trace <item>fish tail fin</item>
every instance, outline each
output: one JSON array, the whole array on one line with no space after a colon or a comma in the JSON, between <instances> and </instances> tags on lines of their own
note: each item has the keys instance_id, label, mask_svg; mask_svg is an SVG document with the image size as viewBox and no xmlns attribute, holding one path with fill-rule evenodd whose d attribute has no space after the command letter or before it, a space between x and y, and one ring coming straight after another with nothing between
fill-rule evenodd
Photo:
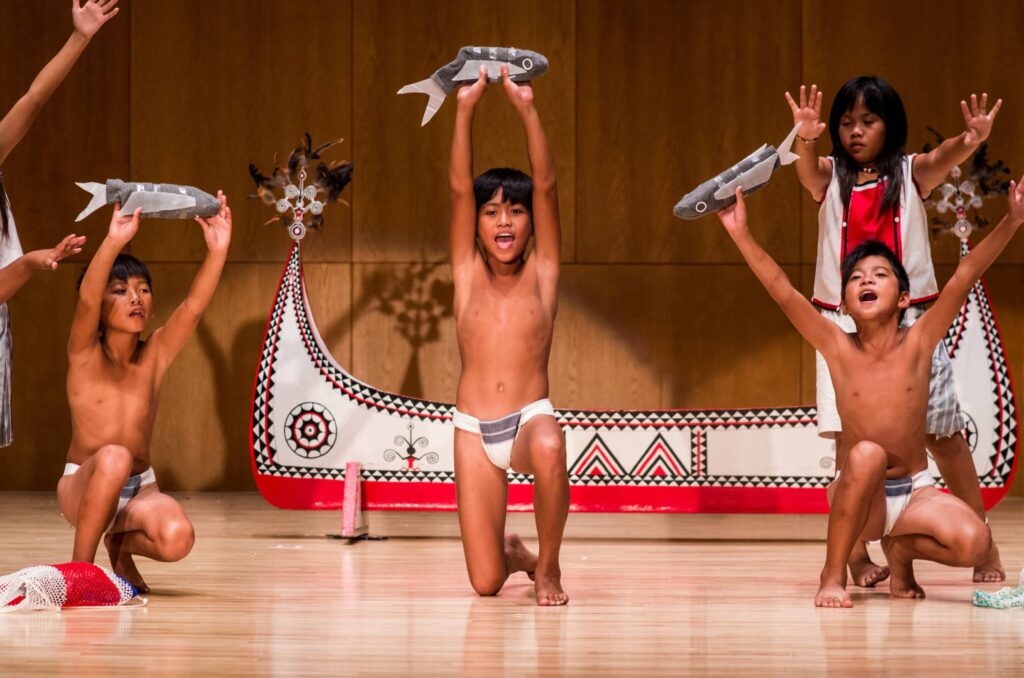
<instances>
[{"instance_id":1,"label":"fish tail fin","mask_svg":"<svg viewBox=\"0 0 1024 678\"><path fill-rule=\"evenodd\" d=\"M92 195L93 197L82 212L80 212L75 220L77 222L82 220L95 211L102 207L106 204L106 188L105 184L94 182L76 182L76 185Z\"/></svg>"},{"instance_id":2,"label":"fish tail fin","mask_svg":"<svg viewBox=\"0 0 1024 678\"><path fill-rule=\"evenodd\" d=\"M799 156L790 150L799 128L799 124L794 126L785 139L781 142L777 148L781 165L787 165L796 161Z\"/></svg>"},{"instance_id":3,"label":"fish tail fin","mask_svg":"<svg viewBox=\"0 0 1024 678\"><path fill-rule=\"evenodd\" d=\"M420 93L425 94L429 97L423 117L421 122L421 126L425 126L439 110L447 94L431 77L421 81L403 86L397 93L399 94Z\"/></svg>"}]
</instances>

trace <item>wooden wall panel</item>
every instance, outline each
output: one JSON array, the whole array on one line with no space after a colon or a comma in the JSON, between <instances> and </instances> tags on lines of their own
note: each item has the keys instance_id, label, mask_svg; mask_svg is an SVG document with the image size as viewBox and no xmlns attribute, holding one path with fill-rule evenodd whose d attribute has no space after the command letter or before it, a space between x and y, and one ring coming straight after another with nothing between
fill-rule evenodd
<instances>
[{"instance_id":1,"label":"wooden wall panel","mask_svg":"<svg viewBox=\"0 0 1024 678\"><path fill-rule=\"evenodd\" d=\"M800 339L744 266L716 266L711 276L706 266L564 265L562 276L559 309L550 367L552 397L557 406L604 409L684 407L689 408L786 405L799 403ZM356 266L352 372L359 378L386 390L448 402L454 401L460 366L450 305L450 268L432 264ZM403 322L398 316L404 311L425 321L418 323ZM432 290L441 302L430 299Z\"/></svg>"},{"instance_id":2,"label":"wooden wall panel","mask_svg":"<svg viewBox=\"0 0 1024 678\"><path fill-rule=\"evenodd\" d=\"M990 157L1003 159L1016 173L1016 179L1024 172L1024 84L1015 65L1020 63L1020 27L1024 25L1024 3L927 2L920 0L876 4L870 8L870 30L858 30L865 25L865 8L846 3L828 3L804 0L804 81L817 83L824 91L823 117L828 115L832 98L844 82L859 75L874 74L889 80L900 94L908 114L908 151L918 152L925 142L932 141L929 126L951 137L965 130L959 103L973 92L1004 98L1004 106L989 137ZM958 250L954 237L935 240L932 250L937 261L956 263ZM814 261L816 229L806 228L803 243L804 261ZM1002 261L1024 263L1024 240L1012 243ZM817 209L808 198L802 201L805 224L815 224ZM995 199L985 210L997 219L1005 213L1005 203ZM828 153L831 143L819 144L819 152Z\"/></svg>"},{"instance_id":3,"label":"wooden wall panel","mask_svg":"<svg viewBox=\"0 0 1024 678\"><path fill-rule=\"evenodd\" d=\"M990 295L1002 338L1016 393L1018 421L1024 421L1024 417L1021 413L1024 408L1024 298L1020 293L1024 272L1018 264L995 264L985 276L986 287ZM1018 465L1010 493L1019 496L1024 495L1024 466ZM1024 454L1024 443L1021 439L1021 428L1018 426L1018 455Z\"/></svg>"},{"instance_id":4,"label":"wooden wall panel","mask_svg":"<svg viewBox=\"0 0 1024 678\"><path fill-rule=\"evenodd\" d=\"M552 396L559 407L614 408L706 408L791 405L799 404L800 339L745 266L710 266L573 265L563 268L559 315L551 360ZM796 268L787 267L787 274L797 276Z\"/></svg>"},{"instance_id":5,"label":"wooden wall panel","mask_svg":"<svg viewBox=\"0 0 1024 678\"><path fill-rule=\"evenodd\" d=\"M764 143L778 143L793 125L781 91L800 74L800 11L798 2L658 2L583 2L578 6L579 79L578 164L578 262L736 262L740 258L714 217L687 224L672 216L672 208L684 193L736 162ZM785 171L750 206L751 218L768 249L788 263L798 261L797 185L791 172Z\"/></svg>"},{"instance_id":6,"label":"wooden wall panel","mask_svg":"<svg viewBox=\"0 0 1024 678\"><path fill-rule=\"evenodd\" d=\"M800 381L800 404L807 405L816 405L816 353L813 347L805 341L801 341ZM800 288L802 293L809 298L812 296L815 271L815 265L812 263L800 265Z\"/></svg>"},{"instance_id":7,"label":"wooden wall panel","mask_svg":"<svg viewBox=\"0 0 1024 678\"><path fill-rule=\"evenodd\" d=\"M386 391L446 402L454 402L460 369L460 363L452 313L452 288L450 264L420 262L409 264L359 264L355 265L352 306L353 332L352 361L346 365L356 377Z\"/></svg>"},{"instance_id":8,"label":"wooden wall panel","mask_svg":"<svg viewBox=\"0 0 1024 678\"><path fill-rule=\"evenodd\" d=\"M354 91L357 180L353 187L355 202L354 252L357 261L387 262L448 259L449 198L447 176L455 106L455 95L449 96L440 111L426 127L419 127L427 97L420 95L395 96L400 86L426 78L438 67L452 60L463 45L493 45L529 48L547 55L551 64L549 72L536 82L536 101L557 164L563 243L563 260L571 261L574 249L575 137L575 3L569 0L526 0L504 8L486 8L470 0L423 2L357 2L355 9L355 82ZM492 87L478 108L474 130L474 168L478 173L494 166L512 166L528 171L529 165L520 123L500 87Z\"/></svg>"},{"instance_id":9,"label":"wooden wall panel","mask_svg":"<svg viewBox=\"0 0 1024 678\"><path fill-rule=\"evenodd\" d=\"M23 288L9 303L13 343L12 374L14 443L0 450L5 472L0 473L0 490L54 490L63 468L70 439L70 425L65 384L67 371L66 342L76 301L75 284L80 270L78 265L69 264L44 277L40 275Z\"/></svg>"},{"instance_id":10,"label":"wooden wall panel","mask_svg":"<svg viewBox=\"0 0 1024 678\"><path fill-rule=\"evenodd\" d=\"M250 161L269 174L275 153L284 161L307 130L316 143L343 136L347 141L329 152L327 159L352 158L351 135L351 3L326 0L298 3L239 0L153 0L137 4L132 19L133 51L131 89L119 96L131 102L132 179L194 184L214 194L219 187L229 196L237 226L231 253L232 261L278 261L280 224L260 226L276 213L258 201L245 199L255 188L247 172ZM206 254L202 242L184 236L196 227L193 223L164 221L142 231L133 244L136 255L152 261L199 261ZM308 261L349 261L351 210L343 205L329 208L324 233L310 236Z\"/></svg>"},{"instance_id":11,"label":"wooden wall panel","mask_svg":"<svg viewBox=\"0 0 1024 678\"><path fill-rule=\"evenodd\" d=\"M103 180L127 165L129 154L129 112L124 100L129 79L131 7L122 7L119 15L102 28L2 167L5 188L9 194L23 248L29 250L52 246L71 231L88 235L92 249L105 234L107 221L75 224L74 219L91 197L74 185L75 181ZM23 2L0 0L0 117L28 90L37 74L67 41L73 26L67 1ZM76 259L84 262L91 248Z\"/></svg>"}]
</instances>

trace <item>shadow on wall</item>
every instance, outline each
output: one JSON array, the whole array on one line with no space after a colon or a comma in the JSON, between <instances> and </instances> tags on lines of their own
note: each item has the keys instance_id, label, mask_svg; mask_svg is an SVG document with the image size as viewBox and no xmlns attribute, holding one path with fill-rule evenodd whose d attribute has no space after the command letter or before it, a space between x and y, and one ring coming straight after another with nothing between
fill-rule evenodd
<instances>
[{"instance_id":1,"label":"shadow on wall","mask_svg":"<svg viewBox=\"0 0 1024 678\"><path fill-rule=\"evenodd\" d=\"M423 383L418 354L423 347L440 340L440 324L453 315L452 297L453 285L439 276L440 263L411 264L396 276L382 270L373 272L364 281L363 292L346 313L334 320L321 334L336 342L350 334L354 321L367 311L375 311L393 319L395 331L408 343L412 350L400 391L404 395L423 398ZM234 334L230 350L221 350L208 321L204 319L197 329L198 340L204 353L210 358L216 392L217 419L220 423L221 448L226 451L223 470L201 490L218 490L231 483L231 479L252 476L248 445L253 374L267 322L261 319L246 323ZM171 471L165 473L167 487L182 487ZM344 360L339 360L346 369L351 369Z\"/></svg>"}]
</instances>

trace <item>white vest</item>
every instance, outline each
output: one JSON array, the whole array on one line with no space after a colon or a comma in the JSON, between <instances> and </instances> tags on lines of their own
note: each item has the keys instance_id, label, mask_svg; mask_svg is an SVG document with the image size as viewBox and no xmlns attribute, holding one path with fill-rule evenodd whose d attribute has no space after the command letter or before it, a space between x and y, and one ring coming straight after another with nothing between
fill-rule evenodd
<instances>
[{"instance_id":1,"label":"white vest","mask_svg":"<svg viewBox=\"0 0 1024 678\"><path fill-rule=\"evenodd\" d=\"M928 220L922 199L917 190L912 171L913 156L903 156L903 183L898 216L901 259L910 280L911 304L918 304L934 300L938 293L930 249ZM843 223L844 209L836 169L836 160L832 158L832 177L819 210L818 223L819 227L813 303L824 308L837 309L842 302L841 266L845 224Z\"/></svg>"}]
</instances>

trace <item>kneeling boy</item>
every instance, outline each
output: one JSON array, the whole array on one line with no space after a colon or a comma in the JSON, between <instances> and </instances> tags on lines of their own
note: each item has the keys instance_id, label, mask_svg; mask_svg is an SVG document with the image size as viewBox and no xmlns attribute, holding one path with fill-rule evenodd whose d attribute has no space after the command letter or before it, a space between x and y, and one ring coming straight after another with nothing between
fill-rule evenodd
<instances>
[{"instance_id":1,"label":"kneeling boy","mask_svg":"<svg viewBox=\"0 0 1024 678\"><path fill-rule=\"evenodd\" d=\"M900 327L900 318L910 301L908 276L897 258L884 244L872 240L852 250L842 263L843 310L853 318L858 332L849 335L821 316L790 282L783 271L755 241L748 228L742 192L737 190L737 204L719 213L722 222L756 276L802 336L824 356L832 376L844 432L851 442L849 454L828 491L830 506L826 559L814 604L826 607L853 607L846 586L846 563L856 539L881 540L891 571L890 593L897 597L924 597L912 570L913 559L924 559L961 567L974 567L988 555L991 541L988 528L965 502L936 490L927 469L925 425L932 355L975 283L1005 247L1024 219L1024 187L1011 182L1008 213L983 242L964 258L932 307L912 327Z\"/></svg>"}]
</instances>

